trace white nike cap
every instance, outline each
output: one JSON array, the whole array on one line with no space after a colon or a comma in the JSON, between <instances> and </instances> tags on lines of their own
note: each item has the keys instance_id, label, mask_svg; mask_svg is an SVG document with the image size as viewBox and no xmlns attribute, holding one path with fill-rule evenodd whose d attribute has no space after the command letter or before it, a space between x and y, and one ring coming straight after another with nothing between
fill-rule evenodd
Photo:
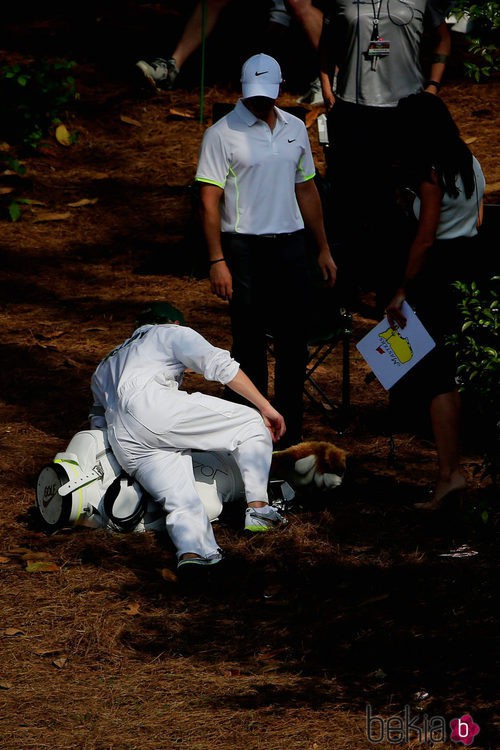
<instances>
[{"instance_id":1,"label":"white nike cap","mask_svg":"<svg viewBox=\"0 0 500 750\"><path fill-rule=\"evenodd\" d=\"M242 68L241 80L242 86L242 95L244 99L259 96L274 99L278 98L282 78L281 69L277 61L272 57L263 53L259 53L249 58L244 64Z\"/></svg>"}]
</instances>

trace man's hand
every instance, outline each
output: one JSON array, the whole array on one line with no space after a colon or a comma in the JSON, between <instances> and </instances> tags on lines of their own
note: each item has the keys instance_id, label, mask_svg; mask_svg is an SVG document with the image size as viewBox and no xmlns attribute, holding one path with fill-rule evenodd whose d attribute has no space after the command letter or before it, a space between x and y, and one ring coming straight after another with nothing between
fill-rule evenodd
<instances>
[{"instance_id":1,"label":"man's hand","mask_svg":"<svg viewBox=\"0 0 500 750\"><path fill-rule=\"evenodd\" d=\"M215 295L224 300L231 300L233 291L232 284L232 277L228 267L225 261L222 261L211 266L209 275L210 279L211 289Z\"/></svg>"},{"instance_id":2,"label":"man's hand","mask_svg":"<svg viewBox=\"0 0 500 750\"><path fill-rule=\"evenodd\" d=\"M259 412L274 441L278 441L284 434L286 430L285 422L283 417L260 392L253 383L240 368L235 377L230 381L226 385L236 393L242 396L255 406Z\"/></svg>"},{"instance_id":3,"label":"man's hand","mask_svg":"<svg viewBox=\"0 0 500 750\"><path fill-rule=\"evenodd\" d=\"M326 282L327 286L332 287L335 285L337 274L337 267L329 250L328 249L321 252L318 257L318 264L321 271L323 280Z\"/></svg>"},{"instance_id":4,"label":"man's hand","mask_svg":"<svg viewBox=\"0 0 500 750\"><path fill-rule=\"evenodd\" d=\"M271 434L273 442L277 442L286 432L286 428L283 416L270 405L260 411L265 423Z\"/></svg>"}]
</instances>

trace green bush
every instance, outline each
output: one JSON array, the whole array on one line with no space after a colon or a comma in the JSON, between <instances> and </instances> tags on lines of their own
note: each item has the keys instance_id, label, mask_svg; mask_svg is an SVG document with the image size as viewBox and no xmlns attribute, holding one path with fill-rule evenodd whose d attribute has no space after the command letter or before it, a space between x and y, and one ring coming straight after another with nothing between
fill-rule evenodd
<instances>
[{"instance_id":1,"label":"green bush","mask_svg":"<svg viewBox=\"0 0 500 750\"><path fill-rule=\"evenodd\" d=\"M454 347L457 355L457 371L459 387L466 401L469 405L480 426L484 459L484 472L495 481L500 470L500 334L500 276L495 276L482 286L475 282L455 282L454 286L459 292L459 308L462 324L460 332L450 337L449 344Z\"/></svg>"},{"instance_id":2,"label":"green bush","mask_svg":"<svg viewBox=\"0 0 500 750\"><path fill-rule=\"evenodd\" d=\"M500 37L500 3L493 0L488 0L484 2L470 2L470 0L454 0L450 12L460 19L465 13L470 17L471 29L466 34L470 59L463 62L466 75L478 82L488 78L500 70L500 63L498 53Z\"/></svg>"},{"instance_id":3,"label":"green bush","mask_svg":"<svg viewBox=\"0 0 500 750\"><path fill-rule=\"evenodd\" d=\"M36 151L53 126L60 123L62 117L68 118L68 109L77 99L74 77L70 74L76 63L67 61L48 62L43 60L36 62L20 63L0 66L0 99L2 103L2 118L0 118L0 140L5 141L8 149L0 151L0 164L6 171L3 175L10 173L22 178L26 171L24 166L20 163L15 152L19 150ZM30 204L28 200L6 192L1 196L0 207L4 206L12 221L16 221L22 216L22 205Z\"/></svg>"},{"instance_id":4,"label":"green bush","mask_svg":"<svg viewBox=\"0 0 500 750\"><path fill-rule=\"evenodd\" d=\"M26 173L26 168L15 156L10 150L0 150L0 170L3 179L7 179L11 174L20 179L24 177ZM29 204L29 200L18 197L6 191L0 195L0 218L5 206L7 212L13 222L17 221L21 216L21 206ZM15 193L15 189L11 187L12 193Z\"/></svg>"},{"instance_id":5,"label":"green bush","mask_svg":"<svg viewBox=\"0 0 500 750\"><path fill-rule=\"evenodd\" d=\"M75 62L65 60L53 62L43 61L20 63L0 67L0 96L3 112L0 122L0 138L12 145L21 146L36 149L47 134L51 126L59 122L61 117L65 116L68 108L77 98L74 77L70 74Z\"/></svg>"}]
</instances>

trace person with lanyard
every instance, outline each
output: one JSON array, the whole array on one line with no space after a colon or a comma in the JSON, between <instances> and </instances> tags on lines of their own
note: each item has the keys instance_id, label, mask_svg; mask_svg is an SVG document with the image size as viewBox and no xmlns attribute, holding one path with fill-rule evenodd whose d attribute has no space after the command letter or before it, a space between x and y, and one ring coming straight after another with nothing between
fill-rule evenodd
<instances>
[{"instance_id":1,"label":"person with lanyard","mask_svg":"<svg viewBox=\"0 0 500 750\"><path fill-rule=\"evenodd\" d=\"M327 172L330 189L330 205L333 239L339 244L338 261L349 281L344 290L348 302L355 299L360 287L377 290L377 314L383 309L382 300L398 271L400 241L404 236L404 225L394 198L394 146L397 134L396 108L400 99L422 90L438 95L451 47L451 36L445 20L447 3L442 0L333 0L325 6L323 29L318 50L322 88L326 109L330 145L327 151ZM429 78L425 80L421 62L421 45L424 32L432 35ZM332 92L332 78L336 70L336 92Z\"/></svg>"},{"instance_id":2,"label":"person with lanyard","mask_svg":"<svg viewBox=\"0 0 500 750\"><path fill-rule=\"evenodd\" d=\"M282 448L302 441L303 391L307 358L308 314L312 302L313 279L306 227L318 250L316 261L323 285L334 287L337 268L331 254L324 227L321 199L314 180L315 168L308 134L303 120L275 106L282 80L280 65L273 57L260 53L250 57L241 68L242 97L233 109L204 132L195 179L200 187L200 216L208 251L211 289L220 298L229 302L232 334L232 355L264 395L268 392L267 334L273 335L275 355L274 405L284 417L288 429L277 447Z\"/></svg>"}]
</instances>

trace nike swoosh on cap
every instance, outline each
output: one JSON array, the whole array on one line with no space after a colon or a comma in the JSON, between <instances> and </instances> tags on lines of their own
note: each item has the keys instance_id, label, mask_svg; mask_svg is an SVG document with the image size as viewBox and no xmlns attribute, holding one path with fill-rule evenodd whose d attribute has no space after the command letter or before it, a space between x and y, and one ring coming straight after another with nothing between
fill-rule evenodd
<instances>
[{"instance_id":1,"label":"nike swoosh on cap","mask_svg":"<svg viewBox=\"0 0 500 750\"><path fill-rule=\"evenodd\" d=\"M259 76L267 73L270 71L266 71L258 72L256 70L255 75L255 76Z\"/></svg>"}]
</instances>

